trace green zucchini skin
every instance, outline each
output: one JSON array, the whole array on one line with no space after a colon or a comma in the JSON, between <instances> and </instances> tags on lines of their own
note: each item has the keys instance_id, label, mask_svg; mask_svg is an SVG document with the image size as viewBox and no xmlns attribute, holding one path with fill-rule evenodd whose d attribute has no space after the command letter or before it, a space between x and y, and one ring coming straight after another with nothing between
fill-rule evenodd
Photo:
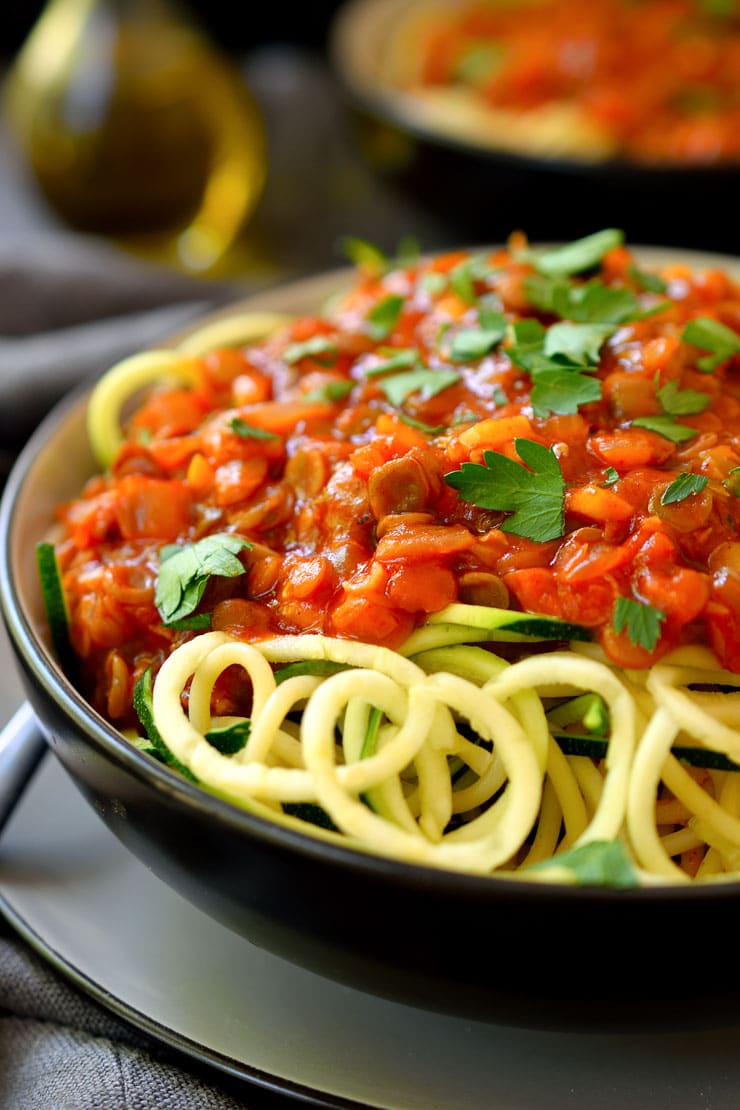
<instances>
[{"instance_id":1,"label":"green zucchini skin","mask_svg":"<svg viewBox=\"0 0 740 1110\"><path fill-rule=\"evenodd\" d=\"M521 635L534 640L548 640L589 642L592 638L591 630L583 626L564 621L545 615L523 613L518 611L483 606L454 603L429 617L427 624L445 623L485 630L490 633L514 634Z\"/></svg>"}]
</instances>

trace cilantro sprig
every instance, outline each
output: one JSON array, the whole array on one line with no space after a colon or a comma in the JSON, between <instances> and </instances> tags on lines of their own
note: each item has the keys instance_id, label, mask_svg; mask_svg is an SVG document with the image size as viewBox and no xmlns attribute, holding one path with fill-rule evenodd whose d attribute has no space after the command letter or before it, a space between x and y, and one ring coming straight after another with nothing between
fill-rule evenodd
<instances>
[{"instance_id":1,"label":"cilantro sprig","mask_svg":"<svg viewBox=\"0 0 740 1110\"><path fill-rule=\"evenodd\" d=\"M404 299L401 295L390 294L374 305L367 315L370 335L374 340L379 341L387 338L394 330L403 311Z\"/></svg>"},{"instance_id":2,"label":"cilantro sprig","mask_svg":"<svg viewBox=\"0 0 740 1110\"><path fill-rule=\"evenodd\" d=\"M265 441L274 441L281 438L276 434L250 424L237 416L232 419L229 423L229 427L235 434L241 438L248 438Z\"/></svg>"},{"instance_id":3,"label":"cilantro sprig","mask_svg":"<svg viewBox=\"0 0 740 1110\"><path fill-rule=\"evenodd\" d=\"M325 335L316 335L307 340L290 344L283 353L283 360L291 366L305 358L321 358L322 363L332 361L339 351L335 340Z\"/></svg>"},{"instance_id":4,"label":"cilantro sprig","mask_svg":"<svg viewBox=\"0 0 740 1110\"><path fill-rule=\"evenodd\" d=\"M463 328L454 337L450 352L450 357L453 362L462 363L477 361L485 357L505 338L508 328L508 322L503 314L496 312L489 312L484 310L479 313L479 328Z\"/></svg>"},{"instance_id":5,"label":"cilantro sprig","mask_svg":"<svg viewBox=\"0 0 740 1110\"><path fill-rule=\"evenodd\" d=\"M541 542L559 538L564 534L564 505L565 483L559 463L553 452L543 445L523 438L515 439L514 446L522 463L518 463L499 452L484 451L484 463L463 463L460 470L445 474L445 482L458 492L462 500L470 502L483 509L496 510L513 514L501 524L500 530Z\"/></svg>"},{"instance_id":6,"label":"cilantro sprig","mask_svg":"<svg viewBox=\"0 0 740 1110\"><path fill-rule=\"evenodd\" d=\"M419 393L427 400L458 382L460 377L457 371L450 369L428 369L424 367L420 368L381 379L379 385L389 402L396 407L400 407L408 397L415 393Z\"/></svg>"},{"instance_id":7,"label":"cilantro sprig","mask_svg":"<svg viewBox=\"0 0 740 1110\"><path fill-rule=\"evenodd\" d=\"M616 632L620 633L626 628L630 640L634 645L642 647L648 651L653 651L661 635L661 625L665 618L665 614L659 610L649 605L636 600L620 596L616 601L613 616L613 625Z\"/></svg>"},{"instance_id":8,"label":"cilantro sprig","mask_svg":"<svg viewBox=\"0 0 740 1110\"><path fill-rule=\"evenodd\" d=\"M169 625L189 617L199 605L209 580L214 576L230 578L245 574L245 568L238 556L243 550L250 550L252 545L240 536L218 533L204 538L194 543L168 545L160 550L160 567L155 589L155 605L164 624Z\"/></svg>"},{"instance_id":9,"label":"cilantro sprig","mask_svg":"<svg viewBox=\"0 0 740 1110\"><path fill-rule=\"evenodd\" d=\"M566 276L584 272L597 266L608 252L624 243L624 233L617 229L606 229L555 248L547 249L527 249L519 255L526 261L530 261L538 272L547 276Z\"/></svg>"}]
</instances>

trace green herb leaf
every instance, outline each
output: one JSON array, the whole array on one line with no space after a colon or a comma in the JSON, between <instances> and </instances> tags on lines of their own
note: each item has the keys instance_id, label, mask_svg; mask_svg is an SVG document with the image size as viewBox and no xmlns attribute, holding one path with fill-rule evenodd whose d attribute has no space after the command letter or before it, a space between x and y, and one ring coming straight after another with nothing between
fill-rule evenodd
<instances>
[{"instance_id":1,"label":"green herb leaf","mask_svg":"<svg viewBox=\"0 0 740 1110\"><path fill-rule=\"evenodd\" d=\"M673 416L697 414L703 412L712 403L712 398L707 394L699 391L689 390L681 390L676 380L671 380L663 387L657 391L656 395L665 413Z\"/></svg>"},{"instance_id":2,"label":"green herb leaf","mask_svg":"<svg viewBox=\"0 0 740 1110\"><path fill-rule=\"evenodd\" d=\"M229 426L233 432L242 438L250 438L258 440L278 440L280 437L273 433L249 424L239 417L235 417L230 421Z\"/></svg>"},{"instance_id":3,"label":"green herb leaf","mask_svg":"<svg viewBox=\"0 0 740 1110\"><path fill-rule=\"evenodd\" d=\"M361 238L350 236L345 236L340 241L340 247L342 252L351 262L371 275L379 276L387 270L389 262L387 256L380 248L368 241Z\"/></svg>"},{"instance_id":4,"label":"green herb leaf","mask_svg":"<svg viewBox=\"0 0 740 1110\"><path fill-rule=\"evenodd\" d=\"M250 720L246 719L230 725L211 729L204 734L207 741L223 755L232 755L242 750L246 744L249 736L251 724Z\"/></svg>"},{"instance_id":5,"label":"green herb leaf","mask_svg":"<svg viewBox=\"0 0 740 1110\"><path fill-rule=\"evenodd\" d=\"M570 369L541 369L534 377L534 387L531 394L531 400L535 415L540 418L545 418L553 413L564 414L573 414L578 411L579 405L599 401L602 395L600 381Z\"/></svg>"},{"instance_id":6,"label":"green herb leaf","mask_svg":"<svg viewBox=\"0 0 740 1110\"><path fill-rule=\"evenodd\" d=\"M693 494L701 492L707 485L709 480L707 476L682 471L671 483L664 492L661 498L661 505L669 505L683 500Z\"/></svg>"},{"instance_id":7,"label":"green herb leaf","mask_svg":"<svg viewBox=\"0 0 740 1110\"><path fill-rule=\"evenodd\" d=\"M723 481L723 486L732 496L740 497L740 467L734 467L729 471L727 476Z\"/></svg>"},{"instance_id":8,"label":"green herb leaf","mask_svg":"<svg viewBox=\"0 0 740 1110\"><path fill-rule=\"evenodd\" d=\"M531 261L538 272L550 276L570 275L584 272L598 265L606 254L623 243L624 233L617 229L606 229L556 248L545 250L529 249L521 254L525 260Z\"/></svg>"},{"instance_id":9,"label":"green herb leaf","mask_svg":"<svg viewBox=\"0 0 740 1110\"><path fill-rule=\"evenodd\" d=\"M515 448L524 466L497 452L484 451L484 464L463 463L460 470L445 474L445 482L459 492L461 498L482 508L513 513L500 527L503 531L541 542L561 537L564 533L564 504L565 482L557 459L551 450L538 443L520 438L515 441Z\"/></svg>"},{"instance_id":10,"label":"green herb leaf","mask_svg":"<svg viewBox=\"0 0 740 1110\"><path fill-rule=\"evenodd\" d=\"M366 378L373 378L395 370L406 369L415 366L419 360L419 354L414 348L404 348L399 350L388 358L368 368L363 371Z\"/></svg>"},{"instance_id":11,"label":"green herb leaf","mask_svg":"<svg viewBox=\"0 0 740 1110\"><path fill-rule=\"evenodd\" d=\"M565 322L554 325L548 329L544 343L544 352L546 356L554 357L560 355L573 362L585 366L598 366L601 348L606 340L617 330L613 324L583 323L573 323Z\"/></svg>"},{"instance_id":12,"label":"green herb leaf","mask_svg":"<svg viewBox=\"0 0 740 1110\"><path fill-rule=\"evenodd\" d=\"M621 841L592 841L558 854L551 859L542 861L532 866L530 871L560 871L564 869L579 886L590 886L625 889L638 887L640 885L637 871Z\"/></svg>"},{"instance_id":13,"label":"green herb leaf","mask_svg":"<svg viewBox=\"0 0 740 1110\"><path fill-rule=\"evenodd\" d=\"M509 398L501 387L495 385L492 391L492 399L496 407L506 406L509 402Z\"/></svg>"},{"instance_id":14,"label":"green herb leaf","mask_svg":"<svg viewBox=\"0 0 740 1110\"><path fill-rule=\"evenodd\" d=\"M213 534L196 542L182 545L168 545L160 551L161 564L155 590L155 604L164 624L169 624L189 616L194 612L201 600L207 584L211 576L226 577L236 577L244 573L245 568L237 556L242 551L251 549L252 545L241 537L231 534Z\"/></svg>"},{"instance_id":15,"label":"green herb leaf","mask_svg":"<svg viewBox=\"0 0 740 1110\"><path fill-rule=\"evenodd\" d=\"M611 323L616 325L640 316L640 304L632 291L623 287L608 286L599 281L593 281L583 285L558 286L554 292L553 303L555 311L563 317L573 321L585 323Z\"/></svg>"},{"instance_id":16,"label":"green herb leaf","mask_svg":"<svg viewBox=\"0 0 740 1110\"><path fill-rule=\"evenodd\" d=\"M706 317L698 317L687 324L682 334L683 341L700 348L712 352L712 356L699 358L696 365L703 372L710 373L722 363L740 352L740 336L732 329L714 319Z\"/></svg>"},{"instance_id":17,"label":"green herb leaf","mask_svg":"<svg viewBox=\"0 0 740 1110\"><path fill-rule=\"evenodd\" d=\"M400 407L411 394L419 392L427 399L432 397L459 381L459 375L457 371L449 370L433 370L421 368L404 373L380 380L380 387L391 404Z\"/></svg>"},{"instance_id":18,"label":"green herb leaf","mask_svg":"<svg viewBox=\"0 0 740 1110\"><path fill-rule=\"evenodd\" d=\"M203 613L168 622L168 627L180 631L200 631L209 630L212 625L212 614L208 613Z\"/></svg>"},{"instance_id":19,"label":"green herb leaf","mask_svg":"<svg viewBox=\"0 0 740 1110\"><path fill-rule=\"evenodd\" d=\"M447 286L449 280L447 275L436 271L429 271L422 276L419 281L419 286L429 297L434 298L441 294Z\"/></svg>"},{"instance_id":20,"label":"green herb leaf","mask_svg":"<svg viewBox=\"0 0 740 1110\"><path fill-rule=\"evenodd\" d=\"M387 338L395 329L402 312L404 304L404 299L401 295L390 294L373 306L367 317L371 337L377 341Z\"/></svg>"},{"instance_id":21,"label":"green herb leaf","mask_svg":"<svg viewBox=\"0 0 740 1110\"><path fill-rule=\"evenodd\" d=\"M477 304L477 296L475 288L475 283L486 279L493 271L486 255L473 256L461 262L450 271L449 278L451 288L465 302L472 305Z\"/></svg>"},{"instance_id":22,"label":"green herb leaf","mask_svg":"<svg viewBox=\"0 0 740 1110\"><path fill-rule=\"evenodd\" d=\"M337 342L325 335L317 335L305 341L290 344L283 353L283 360L291 366L305 358L313 358L323 355L335 356L338 352Z\"/></svg>"},{"instance_id":23,"label":"green herb leaf","mask_svg":"<svg viewBox=\"0 0 740 1110\"><path fill-rule=\"evenodd\" d=\"M665 293L668 288L668 284L663 278L656 274L644 271L633 264L628 267L628 274L641 288L647 291L657 293Z\"/></svg>"},{"instance_id":24,"label":"green herb leaf","mask_svg":"<svg viewBox=\"0 0 740 1110\"><path fill-rule=\"evenodd\" d=\"M393 261L394 266L405 269L416 265L419 261L421 253L421 248L417 239L411 235L404 235L398 243Z\"/></svg>"},{"instance_id":25,"label":"green herb leaf","mask_svg":"<svg viewBox=\"0 0 740 1110\"><path fill-rule=\"evenodd\" d=\"M500 313L484 312L480 314L480 329L464 329L458 332L454 337L450 353L452 361L462 363L477 361L488 355L506 335L508 328L507 319Z\"/></svg>"},{"instance_id":26,"label":"green herb leaf","mask_svg":"<svg viewBox=\"0 0 740 1110\"><path fill-rule=\"evenodd\" d=\"M605 480L602 484L605 488L614 484L619 480L619 473L614 467L608 467L605 472Z\"/></svg>"},{"instance_id":27,"label":"green herb leaf","mask_svg":"<svg viewBox=\"0 0 740 1110\"><path fill-rule=\"evenodd\" d=\"M351 391L354 388L355 382L347 380L331 380L316 388L305 393L301 399L305 402L326 402L335 403L345 398Z\"/></svg>"},{"instance_id":28,"label":"green herb leaf","mask_svg":"<svg viewBox=\"0 0 740 1110\"><path fill-rule=\"evenodd\" d=\"M634 644L642 647L649 651L653 651L660 637L661 631L660 625L665 619L665 614L651 606L629 598L619 597L616 601L613 618L613 625L617 633L621 633L626 627L630 641Z\"/></svg>"},{"instance_id":29,"label":"green herb leaf","mask_svg":"<svg viewBox=\"0 0 740 1110\"><path fill-rule=\"evenodd\" d=\"M431 426L413 418L405 413L400 412L397 417L407 425L428 435L440 435L447 431L446 425L441 425Z\"/></svg>"},{"instance_id":30,"label":"green herb leaf","mask_svg":"<svg viewBox=\"0 0 740 1110\"><path fill-rule=\"evenodd\" d=\"M696 429L683 424L677 423L671 415L656 415L636 418L631 422L632 426L641 427L654 432L676 443L684 442L698 434Z\"/></svg>"}]
</instances>

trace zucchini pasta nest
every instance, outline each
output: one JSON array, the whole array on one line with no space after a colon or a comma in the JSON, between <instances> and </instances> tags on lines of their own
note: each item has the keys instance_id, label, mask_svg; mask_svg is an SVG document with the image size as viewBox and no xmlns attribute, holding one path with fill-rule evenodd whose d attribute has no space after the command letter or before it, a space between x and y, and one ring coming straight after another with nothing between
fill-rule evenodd
<instances>
[{"instance_id":1,"label":"zucchini pasta nest","mask_svg":"<svg viewBox=\"0 0 740 1110\"><path fill-rule=\"evenodd\" d=\"M685 265L647 273L610 228L564 247L534 252L521 238L487 255L462 252L395 265L357 242L359 281L319 317L231 314L192 333L177 348L139 354L109 370L91 393L87 431L102 472L58 512L59 534L37 552L53 642L91 702L140 749L217 796L278 823L385 857L477 874L618 887L740 878L740 461L738 450L740 336L726 321L740 320L740 290L720 271L694 276Z\"/></svg>"},{"instance_id":2,"label":"zucchini pasta nest","mask_svg":"<svg viewBox=\"0 0 740 1110\"><path fill-rule=\"evenodd\" d=\"M292 813L296 805L317 805L353 846L412 862L482 873L522 871L550 861L530 875L576 881L583 866L604 870L617 885L658 880L685 882L689 877L670 857L694 849L706 849L697 877L702 878L740 871L740 819L736 816L740 785L733 763L740 759L740 702L735 694L695 693L689 686L739 686L740 676L719 670L709 652L689 648L651 670L628 676L585 654L548 651L511 664L479 646L455 643L473 630L441 624L427 626L409 646L414 656L320 636L283 637L249 645L219 633L207 633L178 648L163 665L154 688L152 719L171 752L209 789L249 809ZM220 674L233 665L245 669L253 691L248 740L236 754L224 755L205 737L247 721L211 717L211 692ZM604 760L563 752L578 749L556 725L585 716L595 703L577 692L597 693L611 722ZM655 822L672 819L656 810L655 796L663 782L687 820L684 831L662 835ZM683 758L732 770L711 770L713 798L670 751L680 735ZM341 667L328 677L271 668L297 661ZM615 842L625 845L625 858L611 848ZM187 712L181 698L190 683ZM628 855L638 866L631 876ZM423 647L448 640L448 646Z\"/></svg>"}]
</instances>

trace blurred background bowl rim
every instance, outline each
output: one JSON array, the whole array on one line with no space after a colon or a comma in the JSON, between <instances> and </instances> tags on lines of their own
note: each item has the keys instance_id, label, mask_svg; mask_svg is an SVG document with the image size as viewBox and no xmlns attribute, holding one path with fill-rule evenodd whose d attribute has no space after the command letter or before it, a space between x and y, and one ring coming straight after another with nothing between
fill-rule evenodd
<instances>
[{"instance_id":1,"label":"blurred background bowl rim","mask_svg":"<svg viewBox=\"0 0 740 1110\"><path fill-rule=\"evenodd\" d=\"M616 185L621 181L654 181L668 186L681 175L698 184L710 180L740 177L740 161L708 163L638 161L619 156L590 160L567 154L546 155L509 149L494 143L477 142L472 138L461 138L418 117L413 110L413 94L408 94L405 102L397 90L377 79L367 52L380 34L378 22L392 14L392 9L422 8L429 0L345 0L334 16L329 31L329 54L334 71L354 107L414 139L436 146L450 153L480 159L491 166L542 172L549 171L558 176L590 177L597 180L608 178ZM359 59L361 63L359 74L354 64Z\"/></svg>"}]
</instances>

